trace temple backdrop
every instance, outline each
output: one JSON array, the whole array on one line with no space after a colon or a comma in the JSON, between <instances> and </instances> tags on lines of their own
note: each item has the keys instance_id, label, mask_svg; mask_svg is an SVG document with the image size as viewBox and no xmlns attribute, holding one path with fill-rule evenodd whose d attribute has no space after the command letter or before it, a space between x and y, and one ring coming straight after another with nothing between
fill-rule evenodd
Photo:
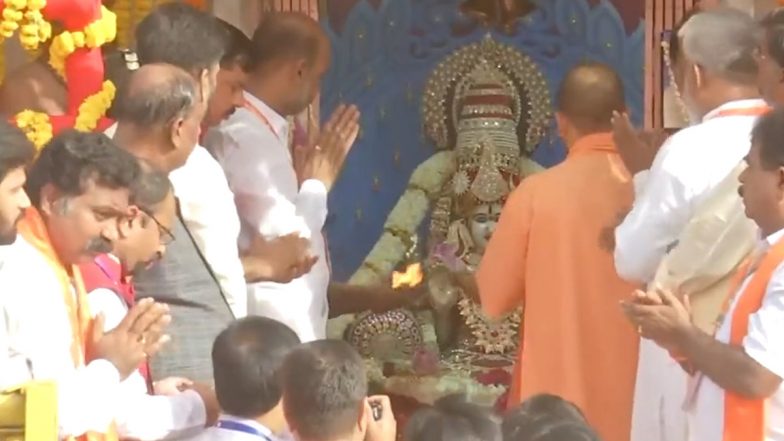
<instances>
[{"instance_id":1,"label":"temple backdrop","mask_svg":"<svg viewBox=\"0 0 784 441\"><path fill-rule=\"evenodd\" d=\"M477 41L490 32L498 41L513 45L534 59L546 76L552 94L569 68L584 59L603 61L613 66L623 76L629 109L635 121L642 123L644 91L643 77L645 30L642 22L645 2L630 0L541 0L537 10L522 20L516 34L509 35L479 27L458 12L459 0L328 0L320 18L332 41L334 51L332 67L322 86L321 115L325 119L340 101L357 104L362 112L362 133L348 158L343 174L330 195L330 214L327 224L335 280L346 280L358 267L381 234L384 221L403 191L414 168L436 151L423 135L420 109L424 84L429 74L443 58L458 48ZM564 158L564 147L553 135L538 147L533 158L548 168Z\"/></svg>"}]
</instances>

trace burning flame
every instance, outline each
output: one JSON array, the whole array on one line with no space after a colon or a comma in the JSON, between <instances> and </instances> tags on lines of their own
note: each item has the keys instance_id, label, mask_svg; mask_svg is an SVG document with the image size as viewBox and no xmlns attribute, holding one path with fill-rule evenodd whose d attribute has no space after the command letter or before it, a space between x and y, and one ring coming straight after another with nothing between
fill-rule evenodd
<instances>
[{"instance_id":1,"label":"burning flame","mask_svg":"<svg viewBox=\"0 0 784 441\"><path fill-rule=\"evenodd\" d=\"M410 288L418 286L423 281L424 275L421 263L415 263L407 266L404 272L392 272L392 289L405 288Z\"/></svg>"}]
</instances>

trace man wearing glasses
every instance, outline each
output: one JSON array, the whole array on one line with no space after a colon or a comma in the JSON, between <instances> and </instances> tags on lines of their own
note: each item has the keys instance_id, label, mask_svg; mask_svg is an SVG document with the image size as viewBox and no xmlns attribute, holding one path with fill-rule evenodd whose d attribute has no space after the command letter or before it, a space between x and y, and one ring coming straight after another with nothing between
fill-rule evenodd
<instances>
[{"instance_id":1,"label":"man wearing glasses","mask_svg":"<svg viewBox=\"0 0 784 441\"><path fill-rule=\"evenodd\" d=\"M112 253L99 256L94 261L80 266L92 313L103 315L105 329L109 330L117 326L135 302L135 291L133 285L134 274L155 264L164 254L167 246L175 239L171 231L176 219L176 201L168 175L142 162L142 174L132 189L132 205L129 217L120 222L117 239ZM146 360L124 383L123 396L118 401L124 408L116 422L123 435L134 439L149 440L185 435L201 430L210 419L207 414L212 400L212 393L207 386L199 385L184 379L172 378L153 383L150 376L149 366Z\"/></svg>"}]
</instances>

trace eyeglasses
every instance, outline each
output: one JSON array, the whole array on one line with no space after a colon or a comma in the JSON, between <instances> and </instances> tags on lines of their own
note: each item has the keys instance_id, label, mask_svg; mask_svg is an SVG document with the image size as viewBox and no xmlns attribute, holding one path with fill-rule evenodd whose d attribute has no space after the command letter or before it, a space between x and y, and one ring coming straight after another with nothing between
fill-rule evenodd
<instances>
[{"instance_id":1,"label":"eyeglasses","mask_svg":"<svg viewBox=\"0 0 784 441\"><path fill-rule=\"evenodd\" d=\"M175 239L174 234L169 229L162 225L158 219L152 214L144 210L141 211L154 221L159 231L160 239L160 243L165 246L167 246L172 243Z\"/></svg>"}]
</instances>

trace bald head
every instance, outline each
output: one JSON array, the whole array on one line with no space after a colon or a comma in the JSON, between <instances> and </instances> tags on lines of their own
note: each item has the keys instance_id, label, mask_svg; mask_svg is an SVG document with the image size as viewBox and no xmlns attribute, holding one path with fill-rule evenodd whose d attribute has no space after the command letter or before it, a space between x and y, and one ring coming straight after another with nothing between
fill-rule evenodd
<instances>
[{"instance_id":1,"label":"bald head","mask_svg":"<svg viewBox=\"0 0 784 441\"><path fill-rule=\"evenodd\" d=\"M304 59L309 63L315 63L320 51L329 49L329 42L327 36L315 20L301 13L289 12L265 13L253 35L252 42L251 68L256 69L277 61L286 60Z\"/></svg>"},{"instance_id":2,"label":"bald head","mask_svg":"<svg viewBox=\"0 0 784 441\"><path fill-rule=\"evenodd\" d=\"M164 127L176 120L190 114L199 102L198 86L192 76L187 72L175 66L167 64L148 64L141 67L133 73L124 88L120 93L119 105L116 111L116 117L119 123L129 123L135 126L147 128Z\"/></svg>"},{"instance_id":3,"label":"bald head","mask_svg":"<svg viewBox=\"0 0 784 441\"><path fill-rule=\"evenodd\" d=\"M578 65L571 69L567 74L561 85L557 99L558 112L564 116L583 135L610 131L613 111L623 111L625 107L625 98L622 80L616 72L609 66L595 62L586 62Z\"/></svg>"}]
</instances>

